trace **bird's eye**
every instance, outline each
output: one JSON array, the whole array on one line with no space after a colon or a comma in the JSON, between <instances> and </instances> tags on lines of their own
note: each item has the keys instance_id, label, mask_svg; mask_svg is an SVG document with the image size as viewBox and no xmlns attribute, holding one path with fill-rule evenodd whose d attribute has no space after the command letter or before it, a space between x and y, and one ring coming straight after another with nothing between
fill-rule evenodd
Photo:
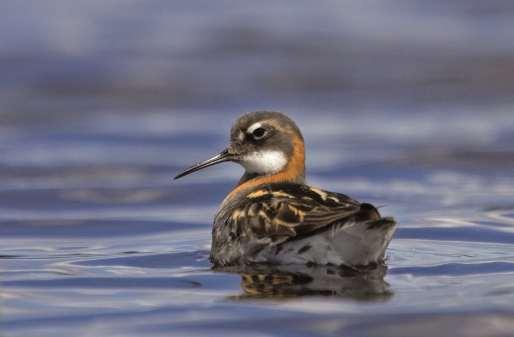
<instances>
[{"instance_id":1,"label":"bird's eye","mask_svg":"<svg viewBox=\"0 0 514 337\"><path fill-rule=\"evenodd\" d=\"M266 134L266 130L264 128L260 127L256 129L252 132L254 139L258 140L263 138Z\"/></svg>"}]
</instances>

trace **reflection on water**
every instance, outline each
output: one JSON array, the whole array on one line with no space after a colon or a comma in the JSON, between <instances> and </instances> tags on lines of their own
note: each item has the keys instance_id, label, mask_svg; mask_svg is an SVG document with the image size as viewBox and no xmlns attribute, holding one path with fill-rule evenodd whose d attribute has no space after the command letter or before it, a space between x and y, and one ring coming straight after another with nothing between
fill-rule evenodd
<instances>
[{"instance_id":1,"label":"reflection on water","mask_svg":"<svg viewBox=\"0 0 514 337\"><path fill-rule=\"evenodd\" d=\"M366 270L356 270L348 268L332 266L300 266L296 265L278 266L255 265L249 266L216 269L220 271L228 271L241 274L241 282L242 294L231 298L236 299L249 299L266 298L270 299L291 298L307 296L332 296L363 301L370 301L385 300L391 297L393 293L384 278L387 268L383 265L378 265Z\"/></svg>"}]
</instances>

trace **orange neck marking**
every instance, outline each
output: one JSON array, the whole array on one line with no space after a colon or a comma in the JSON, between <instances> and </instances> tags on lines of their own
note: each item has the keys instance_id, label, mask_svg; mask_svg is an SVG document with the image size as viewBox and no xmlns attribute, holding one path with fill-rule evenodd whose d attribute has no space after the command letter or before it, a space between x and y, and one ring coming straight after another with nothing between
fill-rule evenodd
<instances>
[{"instance_id":1,"label":"orange neck marking","mask_svg":"<svg viewBox=\"0 0 514 337\"><path fill-rule=\"evenodd\" d=\"M305 152L303 140L301 138L295 135L292 140L293 146L293 152L291 158L283 170L271 175L258 176L258 177L251 179L239 185L228 194L223 203L229 200L243 192L251 190L256 187L265 184L281 182L297 182L302 181L303 183L305 172Z\"/></svg>"}]
</instances>

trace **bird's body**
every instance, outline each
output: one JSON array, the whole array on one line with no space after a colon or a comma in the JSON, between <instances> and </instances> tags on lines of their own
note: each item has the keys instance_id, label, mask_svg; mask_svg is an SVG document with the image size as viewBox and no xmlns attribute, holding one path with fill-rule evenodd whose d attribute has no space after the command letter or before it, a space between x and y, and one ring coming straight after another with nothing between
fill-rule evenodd
<instances>
[{"instance_id":1,"label":"bird's body","mask_svg":"<svg viewBox=\"0 0 514 337\"><path fill-rule=\"evenodd\" d=\"M388 243L391 239L394 222L390 219L381 219L376 209L368 204L361 204L343 194L328 192L302 184L285 182L261 185L234 199L226 202L215 217L212 240L211 260L218 265L225 265L253 263L303 264L365 265L381 261Z\"/></svg>"},{"instance_id":2,"label":"bird's body","mask_svg":"<svg viewBox=\"0 0 514 337\"><path fill-rule=\"evenodd\" d=\"M304 164L305 160L303 137L293 121L280 113L268 112L257 112L243 115L233 127L231 133L231 144L228 149L216 156L187 170L178 177L219 162L229 160L241 163L246 171L238 184L225 199L215 217L212 235L211 262L220 266L257 263L286 264L327 264L351 266L363 266L383 262L385 251L395 230L395 221L391 218L382 218L374 206L356 201L345 195L326 191L306 185Z\"/></svg>"}]
</instances>

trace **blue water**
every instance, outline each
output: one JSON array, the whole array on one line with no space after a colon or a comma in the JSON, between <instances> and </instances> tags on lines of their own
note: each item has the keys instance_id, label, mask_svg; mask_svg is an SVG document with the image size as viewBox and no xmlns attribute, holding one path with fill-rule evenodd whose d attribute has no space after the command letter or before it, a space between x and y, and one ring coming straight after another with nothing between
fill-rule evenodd
<instances>
[{"instance_id":1,"label":"blue water","mask_svg":"<svg viewBox=\"0 0 514 337\"><path fill-rule=\"evenodd\" d=\"M513 6L500 1L489 4L402 2L392 4L349 2L343 7L334 2L321 9L300 1L291 15L289 5L234 5L226 10L206 3L196 6L156 0L144 6L135 1L123 2L127 12L119 13L120 2L78 2L70 7L67 1L53 1L53 7L30 1L0 5L0 12L12 15L0 23L4 47L0 59L3 76L0 108L0 336L271 336L428 336L450 334L457 336L510 336L514 334L514 105L512 98L514 53L511 41ZM225 164L172 182L172 177L182 168L218 152L226 144L231 123L242 112L265 108L283 111L296 120L307 140L308 182L379 206L383 215L394 216L400 225L388 251L388 269L360 274L326 268L271 268L212 270L208 259L212 218L219 204L243 172L234 164ZM418 24L404 29L413 17Z\"/></svg>"},{"instance_id":2,"label":"blue water","mask_svg":"<svg viewBox=\"0 0 514 337\"><path fill-rule=\"evenodd\" d=\"M332 275L323 270L256 271L254 275L306 275L311 278L307 283L292 281L273 286L269 278L261 281L261 288L244 287L242 274L211 270L208 260L211 221L218 205L242 170L229 164L174 182L170 178L186 164L214 153L228 138L223 132L234 115L222 115L223 123L217 123L211 112L194 117L207 121L192 129L188 124L190 114L178 111L148 113L144 116L96 116L78 123L75 130L30 129L30 133L14 130L3 142L5 156L2 160L1 207L2 327L10 335L67 335L78 329L86 335L125 335L183 333L209 334L242 333L265 334L280 330L289 335L305 334L330 335L346 329L365 335L397 322L400 329L419 320L446 319L450 314L465 321L464 326L476 324L475 315L488 322L506 314L510 318L502 324L511 329L510 313L514 310L514 207L514 182L512 170L495 158L496 143L484 145L479 152L470 143L448 152L415 144L426 141L425 136L408 136L413 140L407 144L396 139L396 134L382 135L379 144L357 118L333 114L326 117L326 123L337 121L360 131L324 134L324 120L314 121L310 114L292 114L306 133L311 183L381 205L383 214L396 216L399 228L388 252L389 269L384 281ZM505 115L497 124L498 140L507 127ZM189 130L177 130L175 121L179 121ZM483 156L491 156L484 168Z\"/></svg>"}]
</instances>

